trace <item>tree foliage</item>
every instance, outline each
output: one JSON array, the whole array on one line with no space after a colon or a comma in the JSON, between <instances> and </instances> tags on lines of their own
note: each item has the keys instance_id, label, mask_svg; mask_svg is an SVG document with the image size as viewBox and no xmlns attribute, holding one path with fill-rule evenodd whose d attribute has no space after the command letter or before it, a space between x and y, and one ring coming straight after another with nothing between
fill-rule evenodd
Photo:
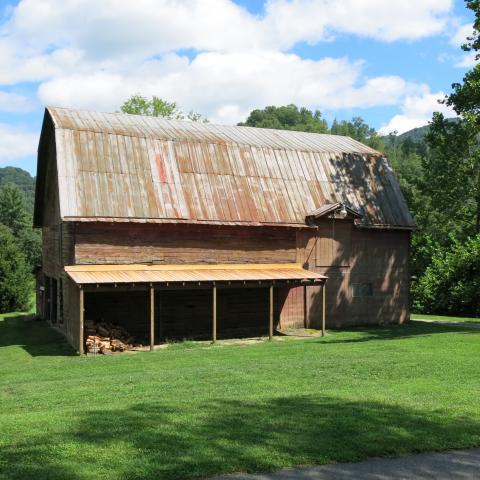
<instances>
[{"instance_id":1,"label":"tree foliage","mask_svg":"<svg viewBox=\"0 0 480 480\"><path fill-rule=\"evenodd\" d=\"M0 167L0 188L10 183L15 184L24 195L25 197L25 205L28 212L33 214L33 210L35 191L35 177L33 177L26 171L17 167L8 166L4 167Z\"/></svg>"},{"instance_id":2,"label":"tree foliage","mask_svg":"<svg viewBox=\"0 0 480 480\"><path fill-rule=\"evenodd\" d=\"M416 219L420 221L420 228L414 239L414 251L424 253L419 278L414 284L413 293L414 307L427 312L471 315L480 316L480 274L480 239L480 151L479 147L480 129L480 66L476 65L464 75L463 81L452 85L452 92L443 102L452 107L460 117L457 121L451 121L438 112L434 114L426 139L427 152L422 158L423 178L417 181L424 205ZM474 32L462 49L474 52L476 59L480 60L480 2L476 0L467 0L466 5L475 13Z\"/></svg>"},{"instance_id":3,"label":"tree foliage","mask_svg":"<svg viewBox=\"0 0 480 480\"><path fill-rule=\"evenodd\" d=\"M32 228L32 216L25 206L24 194L20 190L15 184L9 183L0 188L0 224L8 227L16 239L30 266L32 271L40 265L41 261L41 235L39 231Z\"/></svg>"},{"instance_id":4,"label":"tree foliage","mask_svg":"<svg viewBox=\"0 0 480 480\"><path fill-rule=\"evenodd\" d=\"M431 264L414 287L414 306L417 310L443 314L480 316L480 235L468 239L464 242L455 241L449 250L437 249L434 253Z\"/></svg>"},{"instance_id":5,"label":"tree foliage","mask_svg":"<svg viewBox=\"0 0 480 480\"><path fill-rule=\"evenodd\" d=\"M32 287L32 277L29 266L26 261L20 245L10 229L4 225L0 225L0 313L15 311L23 311L29 308L29 298Z\"/></svg>"},{"instance_id":6,"label":"tree foliage","mask_svg":"<svg viewBox=\"0 0 480 480\"><path fill-rule=\"evenodd\" d=\"M131 114L159 117L163 117L168 119L198 121L206 123L208 120L200 114L193 111L191 111L186 114L180 110L176 102L170 102L155 96L150 99L137 94L132 96L123 103L120 108L121 112Z\"/></svg>"},{"instance_id":7,"label":"tree foliage","mask_svg":"<svg viewBox=\"0 0 480 480\"><path fill-rule=\"evenodd\" d=\"M17 186L11 183L8 183L0 189L0 223L10 228L14 235L18 236L20 232L26 228L28 224L28 215L25 206L24 196Z\"/></svg>"},{"instance_id":8,"label":"tree foliage","mask_svg":"<svg viewBox=\"0 0 480 480\"><path fill-rule=\"evenodd\" d=\"M480 152L478 148L478 127L470 121L449 122L439 113L435 113L433 119L430 130L426 138L430 153L423 158L423 164L425 171L432 173L425 184L425 189L437 209L444 212L449 232L455 231L457 238L461 239L480 232Z\"/></svg>"},{"instance_id":9,"label":"tree foliage","mask_svg":"<svg viewBox=\"0 0 480 480\"><path fill-rule=\"evenodd\" d=\"M251 112L245 122L239 123L240 126L249 126L263 128L267 128L322 133L328 133L328 127L327 122L323 119L319 110L311 111L303 107L299 108L295 105L291 104L278 107L274 106L269 106L264 109L256 109Z\"/></svg>"},{"instance_id":10,"label":"tree foliage","mask_svg":"<svg viewBox=\"0 0 480 480\"><path fill-rule=\"evenodd\" d=\"M384 149L384 144L374 128L369 127L361 117L353 117L351 121L342 120L339 123L335 118L330 129L330 134L347 136L364 143L375 149L380 150Z\"/></svg>"}]
</instances>

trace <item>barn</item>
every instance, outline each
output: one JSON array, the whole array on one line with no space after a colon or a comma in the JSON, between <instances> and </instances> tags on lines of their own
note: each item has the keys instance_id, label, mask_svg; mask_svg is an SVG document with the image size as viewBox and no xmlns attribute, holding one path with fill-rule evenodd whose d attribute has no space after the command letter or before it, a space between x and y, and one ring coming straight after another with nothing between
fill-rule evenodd
<instances>
[{"instance_id":1,"label":"barn","mask_svg":"<svg viewBox=\"0 0 480 480\"><path fill-rule=\"evenodd\" d=\"M356 325L405 322L409 317L409 245L413 222L387 158L376 151L348 137L179 121L117 113L105 113L48 107L45 112L38 152L34 225L43 230L43 265L37 276L37 310L42 317L60 330L79 353L85 352L85 325L103 321L114 322L151 346L176 338L211 338L257 334L270 335L290 327L329 328Z\"/></svg>"}]
</instances>

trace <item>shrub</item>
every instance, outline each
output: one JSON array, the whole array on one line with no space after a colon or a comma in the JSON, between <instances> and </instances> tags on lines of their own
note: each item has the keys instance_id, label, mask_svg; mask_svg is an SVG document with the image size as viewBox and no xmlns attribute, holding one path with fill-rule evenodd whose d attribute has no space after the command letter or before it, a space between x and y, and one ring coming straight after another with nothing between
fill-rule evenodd
<instances>
[{"instance_id":1,"label":"shrub","mask_svg":"<svg viewBox=\"0 0 480 480\"><path fill-rule=\"evenodd\" d=\"M418 282L412 289L414 309L427 313L473 316L480 317L480 234L462 243L457 242L447 251L437 250L432 257L432 262Z\"/></svg>"},{"instance_id":2,"label":"shrub","mask_svg":"<svg viewBox=\"0 0 480 480\"><path fill-rule=\"evenodd\" d=\"M29 266L26 261L25 257L20 248L19 243L14 236L9 228L0 224L0 313L26 310L29 306L29 298L31 291L33 281Z\"/></svg>"}]
</instances>

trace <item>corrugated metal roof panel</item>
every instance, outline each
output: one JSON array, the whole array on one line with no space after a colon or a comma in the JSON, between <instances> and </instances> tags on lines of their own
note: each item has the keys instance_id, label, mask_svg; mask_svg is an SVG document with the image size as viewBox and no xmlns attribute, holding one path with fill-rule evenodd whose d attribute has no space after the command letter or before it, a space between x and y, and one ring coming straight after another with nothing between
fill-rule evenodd
<instances>
[{"instance_id":1,"label":"corrugated metal roof panel","mask_svg":"<svg viewBox=\"0 0 480 480\"><path fill-rule=\"evenodd\" d=\"M127 264L125 265L82 265L66 266L64 271L78 284L129 283L184 282L213 282L236 281L250 281L317 280L321 281L328 278L320 274L303 269L300 264L260 264L196 265L139 265Z\"/></svg>"},{"instance_id":2,"label":"corrugated metal roof panel","mask_svg":"<svg viewBox=\"0 0 480 480\"><path fill-rule=\"evenodd\" d=\"M344 153L360 153L381 155L377 151L349 137L325 134L245 127L173 120L156 117L149 117L119 113L102 113L53 107L47 107L57 128L83 131L87 131L134 137L145 137L168 140L186 140L207 143L229 143L243 145L254 145L267 148L314 151L340 151Z\"/></svg>"},{"instance_id":3,"label":"corrugated metal roof panel","mask_svg":"<svg viewBox=\"0 0 480 480\"><path fill-rule=\"evenodd\" d=\"M187 221L230 224L234 223L257 224L303 225L307 214L327 203L342 203L363 214L361 224L412 227L413 222L396 180L386 160L376 151L348 137L246 127L214 125L114 113L89 112L59 108L47 108L55 125L61 218L132 219L142 218L148 221Z\"/></svg>"}]
</instances>

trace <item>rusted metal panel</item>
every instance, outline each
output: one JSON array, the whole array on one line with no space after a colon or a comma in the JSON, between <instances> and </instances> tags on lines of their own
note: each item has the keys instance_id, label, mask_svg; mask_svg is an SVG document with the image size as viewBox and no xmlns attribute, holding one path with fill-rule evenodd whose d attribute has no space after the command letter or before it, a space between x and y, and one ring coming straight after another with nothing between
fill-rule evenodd
<instances>
[{"instance_id":1,"label":"rusted metal panel","mask_svg":"<svg viewBox=\"0 0 480 480\"><path fill-rule=\"evenodd\" d=\"M63 219L88 218L143 219L147 222L200 221L223 224L253 224L304 225L306 215L326 203L340 202L363 214L362 225L381 225L405 228L413 227L413 222L397 182L387 162L380 153L348 137L166 120L132 115L89 112L59 108L48 108L55 125L61 215Z\"/></svg>"},{"instance_id":2,"label":"rusted metal panel","mask_svg":"<svg viewBox=\"0 0 480 480\"><path fill-rule=\"evenodd\" d=\"M128 264L126 265L82 265L66 266L65 271L73 281L80 285L87 284L120 283L181 282L249 281L314 280L322 281L326 279L324 275L303 269L300 264L260 264L248 265L244 264L212 265L138 265Z\"/></svg>"}]
</instances>

